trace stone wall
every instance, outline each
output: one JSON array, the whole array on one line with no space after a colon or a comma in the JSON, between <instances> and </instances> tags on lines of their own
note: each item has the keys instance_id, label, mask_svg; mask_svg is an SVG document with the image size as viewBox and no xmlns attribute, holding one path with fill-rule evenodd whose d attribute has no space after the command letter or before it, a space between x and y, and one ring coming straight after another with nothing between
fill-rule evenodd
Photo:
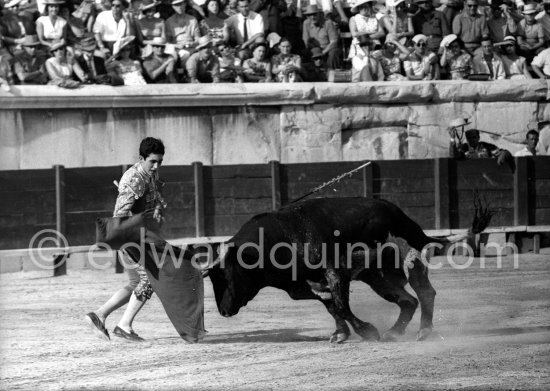
<instances>
[{"instance_id":1,"label":"stone wall","mask_svg":"<svg viewBox=\"0 0 550 391\"><path fill-rule=\"evenodd\" d=\"M68 167L109 166L129 163L135 160L140 139L148 135L163 138L168 148L165 165L187 165L197 160L209 165L261 163L276 159L284 163L422 158L444 157L448 155L448 122L455 117L470 117L475 128L496 133L501 136L482 135L482 140L494 143L513 152L522 148L522 142L528 129L541 129L541 151L550 147L550 108L548 83L543 80L478 82L462 81L336 84L332 83L193 85L152 85L136 87L87 86L76 90L66 90L53 86L14 86L11 93L0 91L0 170L47 168L59 163Z\"/></svg>"}]
</instances>

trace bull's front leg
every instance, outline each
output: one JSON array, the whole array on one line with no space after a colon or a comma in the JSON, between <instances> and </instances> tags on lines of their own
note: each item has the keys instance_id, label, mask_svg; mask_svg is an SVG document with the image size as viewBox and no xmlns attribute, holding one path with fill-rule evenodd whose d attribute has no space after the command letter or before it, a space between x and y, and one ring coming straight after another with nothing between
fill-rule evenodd
<instances>
[{"instance_id":1,"label":"bull's front leg","mask_svg":"<svg viewBox=\"0 0 550 391\"><path fill-rule=\"evenodd\" d=\"M350 275L349 270L342 268L338 268L328 267L326 273L326 278L332 294L332 300L334 308L334 313L339 317L350 323L355 332L365 340L379 340L380 336L377 329L372 325L359 319L353 314L349 305L349 301Z\"/></svg>"},{"instance_id":2,"label":"bull's front leg","mask_svg":"<svg viewBox=\"0 0 550 391\"><path fill-rule=\"evenodd\" d=\"M411 287L416 293L420 303L421 311L421 318L420 327L416 338L418 341L426 339L431 333L433 328L433 318L434 304L436 292L429 280L428 275L428 269L426 265L424 265L420 259L415 259L412 264L412 268L409 269L409 283Z\"/></svg>"}]
</instances>

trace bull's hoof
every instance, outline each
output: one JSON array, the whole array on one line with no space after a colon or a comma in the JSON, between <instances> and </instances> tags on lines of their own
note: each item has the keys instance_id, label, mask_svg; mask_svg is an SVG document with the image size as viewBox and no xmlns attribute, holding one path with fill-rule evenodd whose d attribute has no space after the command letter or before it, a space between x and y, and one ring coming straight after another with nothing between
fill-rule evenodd
<instances>
[{"instance_id":1,"label":"bull's hoof","mask_svg":"<svg viewBox=\"0 0 550 391\"><path fill-rule=\"evenodd\" d=\"M432 332L432 328L421 328L416 335L416 340L419 341L423 341L427 339L428 337Z\"/></svg>"},{"instance_id":2,"label":"bull's hoof","mask_svg":"<svg viewBox=\"0 0 550 391\"><path fill-rule=\"evenodd\" d=\"M330 343L333 344L340 344L344 342L349 338L349 334L339 331L335 331L331 336L329 340Z\"/></svg>"},{"instance_id":3,"label":"bull's hoof","mask_svg":"<svg viewBox=\"0 0 550 391\"><path fill-rule=\"evenodd\" d=\"M372 340L376 341L380 340L380 335L377 329L373 326L367 323L366 323L355 329L355 332L364 340Z\"/></svg>"},{"instance_id":4,"label":"bull's hoof","mask_svg":"<svg viewBox=\"0 0 550 391\"><path fill-rule=\"evenodd\" d=\"M400 334L394 330L391 330L391 329L385 332L384 332L381 338L381 341L386 342L395 342L399 340Z\"/></svg>"}]
</instances>

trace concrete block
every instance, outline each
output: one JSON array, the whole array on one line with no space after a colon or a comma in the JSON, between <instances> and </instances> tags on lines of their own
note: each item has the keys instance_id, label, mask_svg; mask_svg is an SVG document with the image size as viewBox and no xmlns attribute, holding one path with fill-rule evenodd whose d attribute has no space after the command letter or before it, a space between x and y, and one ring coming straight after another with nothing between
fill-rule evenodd
<instances>
[{"instance_id":1,"label":"concrete block","mask_svg":"<svg viewBox=\"0 0 550 391\"><path fill-rule=\"evenodd\" d=\"M387 127L366 129L346 130L342 131L342 152L344 161L365 160L365 159L374 160L403 159L408 157L407 136L407 128L404 126L400 127Z\"/></svg>"},{"instance_id":2,"label":"concrete block","mask_svg":"<svg viewBox=\"0 0 550 391\"><path fill-rule=\"evenodd\" d=\"M213 164L259 164L266 163L272 160L280 160L280 108L255 106L257 107L228 108L218 109L211 112L213 147Z\"/></svg>"},{"instance_id":3,"label":"concrete block","mask_svg":"<svg viewBox=\"0 0 550 391\"><path fill-rule=\"evenodd\" d=\"M21 110L0 110L0 122L1 126L0 137L0 169L5 170L15 170L20 169L20 157L22 146L23 133L21 130Z\"/></svg>"},{"instance_id":4,"label":"concrete block","mask_svg":"<svg viewBox=\"0 0 550 391\"><path fill-rule=\"evenodd\" d=\"M342 130L376 128L398 126L406 126L409 118L409 107L406 105L392 106L370 105L361 106L357 105L342 106L340 110L342 122Z\"/></svg>"},{"instance_id":5,"label":"concrete block","mask_svg":"<svg viewBox=\"0 0 550 391\"><path fill-rule=\"evenodd\" d=\"M477 127L476 119L474 114L476 110L475 104L472 102L451 102L449 103L443 103L426 105L424 104L409 104L409 113L408 124L419 127L426 126L439 127L442 135L443 133L449 140L447 129L451 121L456 118L468 118L472 120L472 127Z\"/></svg>"},{"instance_id":6,"label":"concrete block","mask_svg":"<svg viewBox=\"0 0 550 391\"><path fill-rule=\"evenodd\" d=\"M23 257L19 255L9 255L3 254L5 255L0 255L0 273L8 273L19 272L23 270L22 261L23 263Z\"/></svg>"},{"instance_id":7,"label":"concrete block","mask_svg":"<svg viewBox=\"0 0 550 391\"><path fill-rule=\"evenodd\" d=\"M213 165L213 159L212 123L211 114L211 110L203 108L164 108L162 109L147 109L145 114L144 125L144 136L149 136L159 138L165 141L167 149L163 165L188 165L195 161L199 161L206 165Z\"/></svg>"},{"instance_id":8,"label":"concrete block","mask_svg":"<svg viewBox=\"0 0 550 391\"><path fill-rule=\"evenodd\" d=\"M82 167L85 163L84 154L85 154L83 142L85 125L83 116L80 110L61 110L37 111L27 110L22 117L23 128L22 126L23 137L22 141L24 146L21 150L21 169L45 168L58 164L68 167Z\"/></svg>"},{"instance_id":9,"label":"concrete block","mask_svg":"<svg viewBox=\"0 0 550 391\"><path fill-rule=\"evenodd\" d=\"M512 104L509 102L480 102L476 109L476 127L481 130L485 130L503 135L503 137L492 136L485 134L481 134L481 140L495 144L502 148L509 149L512 153L522 148L519 144L523 142L527 130L536 123L537 115L537 102L515 102Z\"/></svg>"},{"instance_id":10,"label":"concrete block","mask_svg":"<svg viewBox=\"0 0 550 391\"><path fill-rule=\"evenodd\" d=\"M442 157L449 157L449 136L447 130L437 126L431 126L427 125L419 126L410 123L407 132L408 159L422 159Z\"/></svg>"},{"instance_id":11,"label":"concrete block","mask_svg":"<svg viewBox=\"0 0 550 391\"><path fill-rule=\"evenodd\" d=\"M281 113L281 163L296 163L336 161L342 160L341 136L341 114L339 109L329 105L316 105L312 106L291 106L283 107Z\"/></svg>"}]
</instances>

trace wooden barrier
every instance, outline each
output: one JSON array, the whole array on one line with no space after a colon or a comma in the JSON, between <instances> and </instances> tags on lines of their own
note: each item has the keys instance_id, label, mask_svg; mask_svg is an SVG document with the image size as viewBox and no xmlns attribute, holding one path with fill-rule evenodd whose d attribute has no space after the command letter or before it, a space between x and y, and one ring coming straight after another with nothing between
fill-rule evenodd
<instances>
[{"instance_id":1,"label":"wooden barrier","mask_svg":"<svg viewBox=\"0 0 550 391\"><path fill-rule=\"evenodd\" d=\"M473 190L478 189L498 212L492 223L492 227L524 227L514 232L510 240L518 240L518 236L529 236L533 241L533 246L540 247L540 230L535 227L550 226L550 157L516 158L516 171L512 172L508 167L497 165L495 160L456 161L452 159L377 161L356 174L320 191L314 196L384 198L396 203L425 229L438 231L462 229L470 226L473 210ZM162 168L161 177L165 182L164 195L168 205L164 229L167 239L197 236L225 236L234 234L246 220L257 214L277 209L336 176L359 166L361 162L347 162L292 164L271 163L256 165L204 166L200 162L189 166L167 166ZM0 249L27 248L33 235L44 228L55 229L64 234L71 246L94 243L96 217L111 216L117 192L112 180L118 180L127 166L79 168L66 168L56 166L48 170L0 171L3 201L0 205Z\"/></svg>"}]
</instances>

